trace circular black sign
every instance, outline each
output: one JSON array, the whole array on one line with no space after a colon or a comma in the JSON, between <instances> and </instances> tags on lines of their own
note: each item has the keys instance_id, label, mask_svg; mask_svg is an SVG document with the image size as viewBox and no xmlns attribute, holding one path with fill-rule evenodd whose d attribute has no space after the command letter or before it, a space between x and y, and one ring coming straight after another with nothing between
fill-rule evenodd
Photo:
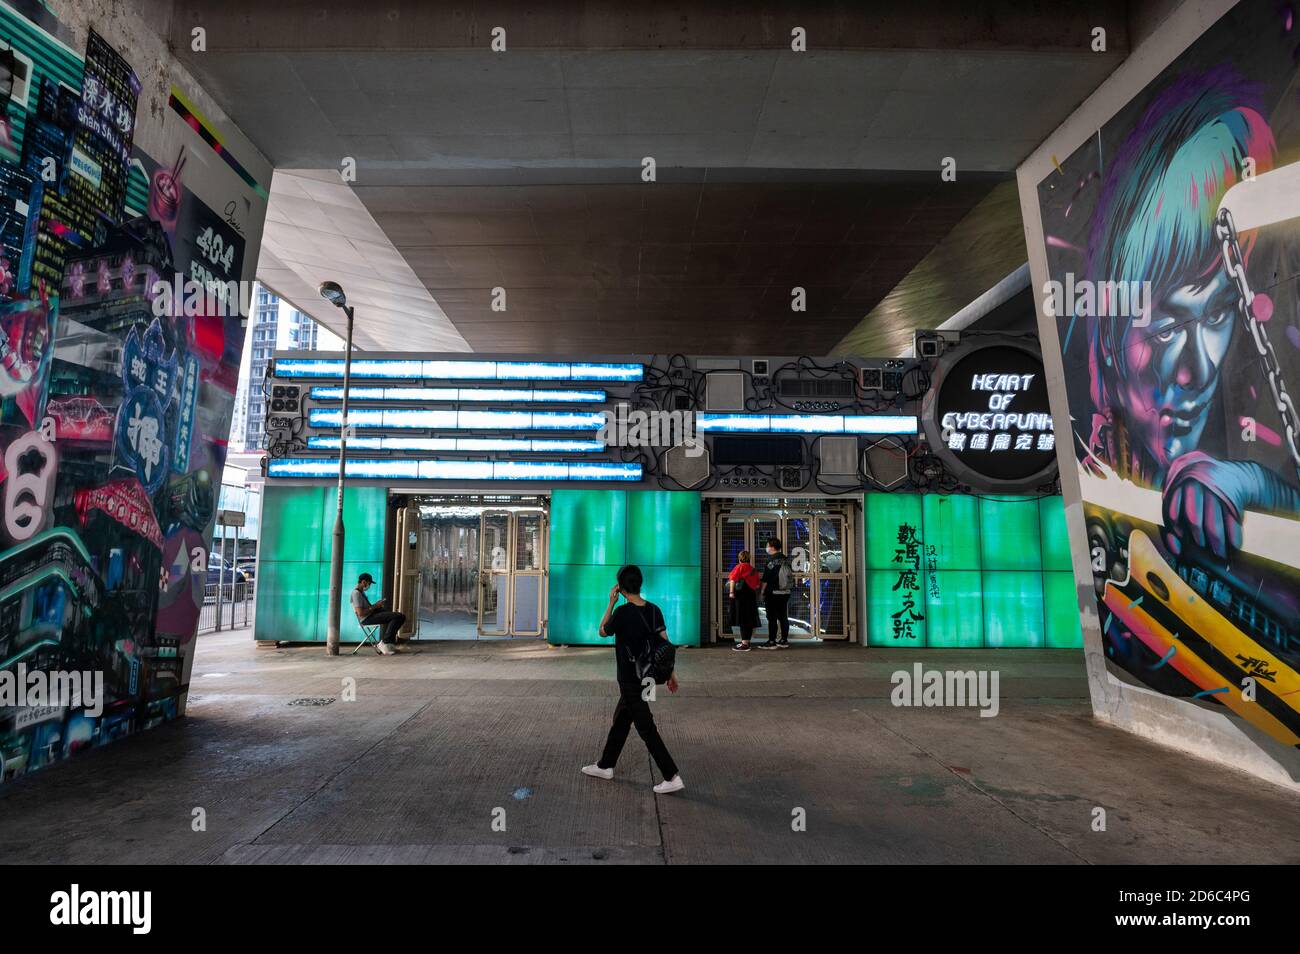
<instances>
[{"instance_id":1,"label":"circular black sign","mask_svg":"<svg viewBox=\"0 0 1300 954\"><path fill-rule=\"evenodd\" d=\"M1026 482L1051 469L1056 460L1055 439L1043 366L1040 355L1015 344L997 344L978 347L959 355L945 368L934 404L933 422L938 434L938 449L978 476L995 483Z\"/></svg>"}]
</instances>

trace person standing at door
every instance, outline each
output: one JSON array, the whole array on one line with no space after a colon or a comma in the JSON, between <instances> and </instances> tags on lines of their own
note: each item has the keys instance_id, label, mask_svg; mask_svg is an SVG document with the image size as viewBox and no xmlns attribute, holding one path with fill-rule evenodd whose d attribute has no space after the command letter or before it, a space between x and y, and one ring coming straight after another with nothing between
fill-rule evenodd
<instances>
[{"instance_id":1,"label":"person standing at door","mask_svg":"<svg viewBox=\"0 0 1300 954\"><path fill-rule=\"evenodd\" d=\"M784 553L782 541L774 537L768 540L766 546L768 560L761 579L760 591L767 616L769 633L768 640L760 648L765 650L789 648L789 629L788 606L793 585L793 571L789 560Z\"/></svg>"},{"instance_id":2,"label":"person standing at door","mask_svg":"<svg viewBox=\"0 0 1300 954\"><path fill-rule=\"evenodd\" d=\"M397 651L395 646L398 633L406 621L405 615L399 612L383 609L388 604L384 598L372 604L366 595L366 590L375 582L369 573L361 573L351 596L351 601L358 620L363 625L385 625L378 648L379 652L384 655L394 655Z\"/></svg>"},{"instance_id":3,"label":"person standing at door","mask_svg":"<svg viewBox=\"0 0 1300 954\"><path fill-rule=\"evenodd\" d=\"M650 642L667 639L665 620L659 607L640 596L644 577L638 566L628 565L618 571L616 584L610 592L608 605L600 624L600 636L615 638L616 676L620 696L601 757L595 764L583 766L581 772L595 778L610 780L630 729L634 725L663 776L663 781L653 786L654 793L666 794L684 790L684 785L677 767L660 736L637 673L636 661ZM678 683L674 672L665 683L670 692L677 692ZM617 606L621 594L627 602Z\"/></svg>"},{"instance_id":4,"label":"person standing at door","mask_svg":"<svg viewBox=\"0 0 1300 954\"><path fill-rule=\"evenodd\" d=\"M740 628L741 638L733 648L736 652L750 652L752 634L759 624L757 597L757 591L761 584L761 577L752 564L750 551L744 550L739 553L737 563L728 576L728 590L733 616L733 624Z\"/></svg>"}]
</instances>

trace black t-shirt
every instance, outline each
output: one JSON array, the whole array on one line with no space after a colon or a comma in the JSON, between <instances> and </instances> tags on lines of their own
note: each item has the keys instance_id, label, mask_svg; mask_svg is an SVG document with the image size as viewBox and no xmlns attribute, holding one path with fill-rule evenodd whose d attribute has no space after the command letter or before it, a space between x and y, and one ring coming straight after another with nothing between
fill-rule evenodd
<instances>
[{"instance_id":1,"label":"black t-shirt","mask_svg":"<svg viewBox=\"0 0 1300 954\"><path fill-rule=\"evenodd\" d=\"M661 636L667 630L663 615L658 606L648 601L639 606L625 601L615 609L605 627L605 632L614 636L615 642L617 682L639 684L634 661L643 651L647 641L655 634Z\"/></svg>"}]
</instances>

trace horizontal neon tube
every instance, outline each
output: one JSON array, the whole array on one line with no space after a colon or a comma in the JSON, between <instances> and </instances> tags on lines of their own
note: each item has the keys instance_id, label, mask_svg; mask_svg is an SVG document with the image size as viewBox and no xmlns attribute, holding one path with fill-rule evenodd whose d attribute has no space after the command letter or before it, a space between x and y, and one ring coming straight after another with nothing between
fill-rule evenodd
<instances>
[{"instance_id":1,"label":"horizontal neon tube","mask_svg":"<svg viewBox=\"0 0 1300 954\"><path fill-rule=\"evenodd\" d=\"M739 414L697 413L696 418L696 429L703 432L770 432L770 415L751 415Z\"/></svg>"},{"instance_id":2,"label":"horizontal neon tube","mask_svg":"<svg viewBox=\"0 0 1300 954\"><path fill-rule=\"evenodd\" d=\"M457 438L363 437L355 437L349 440L349 450L494 452L511 451L547 453L586 453L606 450L606 444L597 440ZM313 435L308 438L308 448L315 450L339 449L340 437Z\"/></svg>"},{"instance_id":3,"label":"horizontal neon tube","mask_svg":"<svg viewBox=\"0 0 1300 954\"><path fill-rule=\"evenodd\" d=\"M349 408L350 425L359 428L422 429L439 430L553 430L598 431L604 424L603 414L593 412L432 410L419 408L357 409ZM309 412L309 422L313 427L338 428L342 422L342 408L312 408Z\"/></svg>"},{"instance_id":4,"label":"horizontal neon tube","mask_svg":"<svg viewBox=\"0 0 1300 954\"><path fill-rule=\"evenodd\" d=\"M567 381L642 381L645 366L635 363L561 362L379 359L354 358L351 363L351 376L358 378L375 378L399 380L498 380L524 381L528 380ZM275 362L275 376L287 378L342 378L344 371L343 358L282 358Z\"/></svg>"},{"instance_id":5,"label":"horizontal neon tube","mask_svg":"<svg viewBox=\"0 0 1300 954\"><path fill-rule=\"evenodd\" d=\"M505 481L539 480L544 481L610 481L633 482L641 480L643 475L642 464L633 462L607 462L448 460L382 460L349 458L346 463L346 476L362 479ZM268 460L268 476L283 478L334 478L338 471L338 459L283 458Z\"/></svg>"},{"instance_id":6,"label":"horizontal neon tube","mask_svg":"<svg viewBox=\"0 0 1300 954\"><path fill-rule=\"evenodd\" d=\"M916 417L904 415L863 415L861 416L845 416L844 421L844 433L863 434L918 434L918 423Z\"/></svg>"},{"instance_id":7,"label":"horizontal neon tube","mask_svg":"<svg viewBox=\"0 0 1300 954\"><path fill-rule=\"evenodd\" d=\"M482 388L438 388L398 387L394 388L350 387L349 401L438 402L552 403L603 403L608 399L604 390L549 390ZM309 396L318 401L342 401L343 388L338 386L312 386Z\"/></svg>"},{"instance_id":8,"label":"horizontal neon tube","mask_svg":"<svg viewBox=\"0 0 1300 954\"><path fill-rule=\"evenodd\" d=\"M697 431L712 433L790 433L917 434L917 420L914 416L900 415L787 415L700 413L696 415Z\"/></svg>"}]
</instances>

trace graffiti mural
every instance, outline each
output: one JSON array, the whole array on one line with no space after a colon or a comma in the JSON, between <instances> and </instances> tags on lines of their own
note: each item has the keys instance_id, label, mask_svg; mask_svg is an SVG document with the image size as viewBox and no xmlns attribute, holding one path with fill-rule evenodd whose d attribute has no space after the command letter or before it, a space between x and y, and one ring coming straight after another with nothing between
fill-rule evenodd
<instances>
[{"instance_id":1,"label":"graffiti mural","mask_svg":"<svg viewBox=\"0 0 1300 954\"><path fill-rule=\"evenodd\" d=\"M1300 440L1292 396L1300 393L1300 89L1296 58L1300 29L1289 5L1245 0L1223 18L1038 186L1051 281L1042 293L1059 329L1094 581L1108 664L1116 676L1224 713L1289 746L1300 745Z\"/></svg>"},{"instance_id":2,"label":"graffiti mural","mask_svg":"<svg viewBox=\"0 0 1300 954\"><path fill-rule=\"evenodd\" d=\"M177 154L158 162L136 146L141 82L135 69L92 29L80 55L50 30L0 2L0 674L102 673L102 694L31 707L0 699L0 777L6 780L79 751L166 721L183 712L243 337L242 318L227 289L245 277L245 236L213 207L251 195L246 173L227 156L222 165L200 120L173 107L163 121L168 140L181 144ZM186 165L197 153L237 184L228 194L203 199L188 186ZM209 289L208 296L158 295L160 284L182 289L191 280Z\"/></svg>"}]
</instances>

